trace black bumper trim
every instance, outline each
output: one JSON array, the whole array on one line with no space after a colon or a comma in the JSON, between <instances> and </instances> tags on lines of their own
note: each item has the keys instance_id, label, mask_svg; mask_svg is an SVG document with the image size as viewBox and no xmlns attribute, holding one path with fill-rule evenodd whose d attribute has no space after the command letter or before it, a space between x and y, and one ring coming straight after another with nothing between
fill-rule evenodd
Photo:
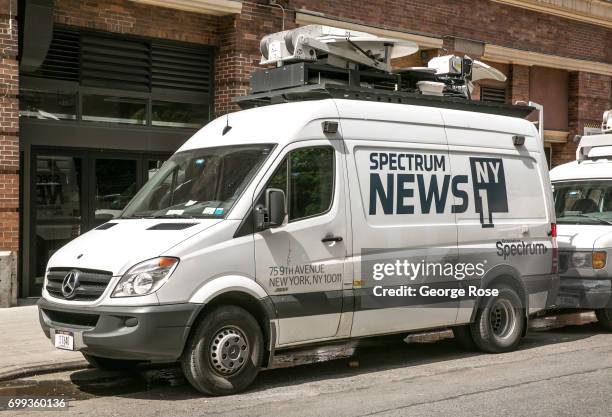
<instances>
[{"instance_id":1,"label":"black bumper trim","mask_svg":"<svg viewBox=\"0 0 612 417\"><path fill-rule=\"evenodd\" d=\"M81 332L84 345L80 350L91 355L109 358L143 360L157 362L172 362L177 360L181 355L192 324L198 313L201 306L197 304L180 304L134 307L75 307L56 304L41 298L38 303L40 324L48 338L50 336L50 328ZM54 322L45 311L62 312L61 316L69 319L70 313L96 315L98 319L95 327L85 328L76 323L66 323ZM134 326L134 318L137 322Z\"/></svg>"}]
</instances>

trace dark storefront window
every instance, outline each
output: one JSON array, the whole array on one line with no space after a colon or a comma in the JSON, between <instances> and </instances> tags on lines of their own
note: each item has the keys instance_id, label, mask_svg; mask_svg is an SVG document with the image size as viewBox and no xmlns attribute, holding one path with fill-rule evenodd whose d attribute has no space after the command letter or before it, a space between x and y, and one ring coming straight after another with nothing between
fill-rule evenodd
<instances>
[{"instance_id":1,"label":"dark storefront window","mask_svg":"<svg viewBox=\"0 0 612 417\"><path fill-rule=\"evenodd\" d=\"M155 100L152 104L152 126L181 127L196 128L204 125L209 118L210 109L210 105L160 101Z\"/></svg>"},{"instance_id":2,"label":"dark storefront window","mask_svg":"<svg viewBox=\"0 0 612 417\"><path fill-rule=\"evenodd\" d=\"M20 90L20 116L23 117L50 120L76 120L77 116L77 98L76 93L50 92L46 91L39 91L27 89Z\"/></svg>"},{"instance_id":3,"label":"dark storefront window","mask_svg":"<svg viewBox=\"0 0 612 417\"><path fill-rule=\"evenodd\" d=\"M198 129L210 120L214 95L213 91L214 53L212 47L78 29L59 25L54 28L52 41L47 56L40 67L34 72L21 74L20 106L21 116L25 118L51 120L68 120L117 124L125 124L164 128Z\"/></svg>"},{"instance_id":4,"label":"dark storefront window","mask_svg":"<svg viewBox=\"0 0 612 417\"><path fill-rule=\"evenodd\" d=\"M94 95L83 95L83 107L82 120L124 124L131 124L146 125L146 100L137 98L129 98L112 96Z\"/></svg>"}]
</instances>

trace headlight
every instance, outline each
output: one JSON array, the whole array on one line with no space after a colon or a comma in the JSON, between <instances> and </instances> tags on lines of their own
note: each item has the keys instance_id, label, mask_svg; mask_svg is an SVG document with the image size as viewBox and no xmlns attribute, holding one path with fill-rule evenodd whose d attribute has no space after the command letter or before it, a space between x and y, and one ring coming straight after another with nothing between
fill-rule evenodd
<instances>
[{"instance_id":1,"label":"headlight","mask_svg":"<svg viewBox=\"0 0 612 417\"><path fill-rule=\"evenodd\" d=\"M591 252L574 252L571 256L571 264L576 268L582 268L591 267Z\"/></svg>"},{"instance_id":2,"label":"headlight","mask_svg":"<svg viewBox=\"0 0 612 417\"><path fill-rule=\"evenodd\" d=\"M141 296L155 292L164 284L179 263L179 259L168 257L159 257L139 263L128 270L118 282L113 292L113 297Z\"/></svg>"},{"instance_id":3,"label":"headlight","mask_svg":"<svg viewBox=\"0 0 612 417\"><path fill-rule=\"evenodd\" d=\"M571 266L575 268L585 268L602 269L606 266L607 254L605 251L579 251L577 252L572 252L570 256L571 262Z\"/></svg>"}]
</instances>

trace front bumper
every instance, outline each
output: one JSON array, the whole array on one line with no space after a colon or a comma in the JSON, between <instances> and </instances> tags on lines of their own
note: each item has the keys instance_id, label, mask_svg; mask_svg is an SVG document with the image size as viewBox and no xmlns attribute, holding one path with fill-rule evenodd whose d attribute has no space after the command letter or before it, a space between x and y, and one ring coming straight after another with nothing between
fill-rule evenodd
<instances>
[{"instance_id":1,"label":"front bumper","mask_svg":"<svg viewBox=\"0 0 612 417\"><path fill-rule=\"evenodd\" d=\"M142 360L157 362L172 362L177 360L181 355L191 327L198 313L198 305L190 303L155 306L129 307L69 307L62 304L57 304L41 298L38 303L40 324L47 337L50 338L52 329L69 331L75 333L75 349L91 355L108 358Z\"/></svg>"},{"instance_id":2,"label":"front bumper","mask_svg":"<svg viewBox=\"0 0 612 417\"><path fill-rule=\"evenodd\" d=\"M560 280L559 293L557 299L557 307L562 308L597 309L612 306L612 280L608 279L590 279L571 277L562 277Z\"/></svg>"}]
</instances>

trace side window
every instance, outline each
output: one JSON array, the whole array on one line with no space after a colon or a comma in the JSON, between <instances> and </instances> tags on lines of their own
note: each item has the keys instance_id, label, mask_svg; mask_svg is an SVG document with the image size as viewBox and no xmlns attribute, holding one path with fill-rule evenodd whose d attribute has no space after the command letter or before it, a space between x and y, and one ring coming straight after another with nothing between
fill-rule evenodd
<instances>
[{"instance_id":1,"label":"side window","mask_svg":"<svg viewBox=\"0 0 612 417\"><path fill-rule=\"evenodd\" d=\"M282 189L287 197L287 206L290 222L324 213L329 209L332 203L334 188L334 151L332 147L323 146L317 147L297 149L289 153L270 179L266 187Z\"/></svg>"},{"instance_id":2,"label":"side window","mask_svg":"<svg viewBox=\"0 0 612 417\"><path fill-rule=\"evenodd\" d=\"M290 159L289 208L289 221L321 214L327 211L330 207L332 202L334 183L334 151L332 147L301 148L290 153Z\"/></svg>"}]
</instances>

